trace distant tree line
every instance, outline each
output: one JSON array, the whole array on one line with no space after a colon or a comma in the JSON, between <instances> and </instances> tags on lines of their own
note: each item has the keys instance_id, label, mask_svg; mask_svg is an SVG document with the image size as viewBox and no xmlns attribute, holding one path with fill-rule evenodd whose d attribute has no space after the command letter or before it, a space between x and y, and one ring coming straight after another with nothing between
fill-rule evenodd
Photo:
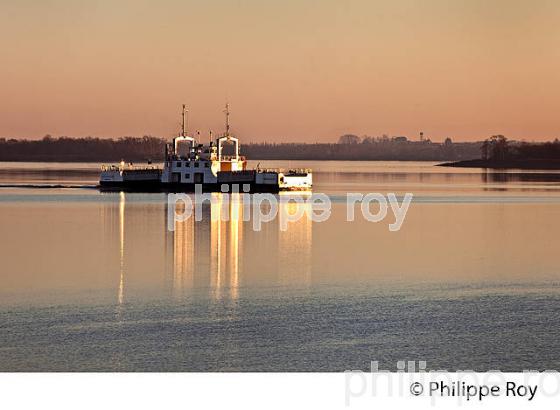
<instances>
[{"instance_id":1,"label":"distant tree line","mask_svg":"<svg viewBox=\"0 0 560 410\"><path fill-rule=\"evenodd\" d=\"M60 137L56 138L47 135L41 140L10 139L0 138L0 161L75 161L116 162L121 160L134 161L163 160L165 143L163 139L151 136L137 137L124 137L116 139L94 138L89 137L81 138Z\"/></svg>"},{"instance_id":2,"label":"distant tree line","mask_svg":"<svg viewBox=\"0 0 560 410\"><path fill-rule=\"evenodd\" d=\"M264 143L254 143L242 144L241 153L251 159L306 160L417 160L448 161L467 160L480 158L502 160L531 158L546 159L560 159L560 142L557 140L545 143L530 143L510 141L500 134L482 142L465 142L457 143L448 138L442 143L432 142L428 139L421 141L411 141L402 136L360 137L350 134L341 136L338 143L282 143L278 144ZM13 139L0 138L0 161L73 161L116 162L123 160L134 162L155 161L163 160L167 140L153 136L135 137L123 137L119 139L54 137L47 135L39 140Z\"/></svg>"},{"instance_id":3,"label":"distant tree line","mask_svg":"<svg viewBox=\"0 0 560 410\"><path fill-rule=\"evenodd\" d=\"M263 159L294 159L317 160L415 160L448 161L479 158L481 142L473 142L453 143L449 138L443 143L433 143L429 140L421 141L410 141L403 137L396 137L390 138L386 136L376 138L368 137L362 138L348 134L341 137L337 144L329 143L318 143L310 144L292 143L272 144L268 143L254 144L247 144L242 146L243 154L250 158Z\"/></svg>"},{"instance_id":4,"label":"distant tree line","mask_svg":"<svg viewBox=\"0 0 560 410\"><path fill-rule=\"evenodd\" d=\"M482 159L496 161L529 160L560 160L560 141L557 139L551 142L537 143L532 143L513 141L508 140L504 135L495 135L484 141L481 146Z\"/></svg>"}]
</instances>

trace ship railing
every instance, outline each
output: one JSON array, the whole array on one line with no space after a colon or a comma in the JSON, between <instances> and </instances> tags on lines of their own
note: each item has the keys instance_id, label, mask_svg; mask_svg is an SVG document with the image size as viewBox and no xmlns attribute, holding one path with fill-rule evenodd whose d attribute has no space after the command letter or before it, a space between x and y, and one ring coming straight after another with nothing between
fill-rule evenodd
<instances>
[{"instance_id":1,"label":"ship railing","mask_svg":"<svg viewBox=\"0 0 560 410\"><path fill-rule=\"evenodd\" d=\"M120 171L120 167L117 165L107 165L103 164L102 166L101 164L101 170L105 172L106 171Z\"/></svg>"},{"instance_id":2,"label":"ship railing","mask_svg":"<svg viewBox=\"0 0 560 410\"><path fill-rule=\"evenodd\" d=\"M221 157L221 161L223 161L228 162L237 160L240 161L244 161L247 159L243 156L241 156L235 157L237 156L222 155Z\"/></svg>"},{"instance_id":3,"label":"ship railing","mask_svg":"<svg viewBox=\"0 0 560 410\"><path fill-rule=\"evenodd\" d=\"M313 169L307 168L262 168L260 167L256 169L259 172L273 172L287 174L302 174L311 173Z\"/></svg>"},{"instance_id":4,"label":"ship railing","mask_svg":"<svg viewBox=\"0 0 560 410\"><path fill-rule=\"evenodd\" d=\"M152 164L144 165L136 165L129 163L125 164L112 164L108 165L104 164L101 166L102 171L112 171L135 170L140 170L138 171L147 170L161 170L161 167L157 165L150 165Z\"/></svg>"}]
</instances>

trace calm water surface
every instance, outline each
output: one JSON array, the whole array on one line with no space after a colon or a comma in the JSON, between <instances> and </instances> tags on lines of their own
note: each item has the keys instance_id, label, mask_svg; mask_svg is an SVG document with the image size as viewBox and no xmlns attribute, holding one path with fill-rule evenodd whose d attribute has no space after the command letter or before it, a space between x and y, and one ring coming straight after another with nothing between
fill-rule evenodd
<instances>
[{"instance_id":1,"label":"calm water surface","mask_svg":"<svg viewBox=\"0 0 560 410\"><path fill-rule=\"evenodd\" d=\"M382 368L395 371L397 360L426 360L429 369L522 370L560 369L560 270L558 260L560 221L560 172L487 172L483 170L440 168L431 163L406 162L313 162L261 161L261 166L308 166L314 168L314 191L328 194L333 202L331 218L316 224L304 218L281 230L278 219L263 225L262 231L254 231L250 222L243 222L242 209L220 203L203 208L203 220L178 223L174 232L167 230L167 196L163 194L100 193L95 188L99 164L40 164L0 163L0 371L337 371L368 368L370 361L378 360ZM390 232L387 225L394 219L372 224L358 216L354 222L346 222L346 192L414 193L414 198L400 232ZM238 215L227 222L219 219L226 210Z\"/></svg>"}]
</instances>

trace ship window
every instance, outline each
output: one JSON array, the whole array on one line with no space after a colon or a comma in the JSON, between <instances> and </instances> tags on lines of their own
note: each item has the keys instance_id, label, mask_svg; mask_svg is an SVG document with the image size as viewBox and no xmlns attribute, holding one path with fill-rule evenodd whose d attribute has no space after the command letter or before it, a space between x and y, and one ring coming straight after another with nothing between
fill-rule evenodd
<instances>
[{"instance_id":1,"label":"ship window","mask_svg":"<svg viewBox=\"0 0 560 410\"><path fill-rule=\"evenodd\" d=\"M187 167L190 167L191 166L190 162L191 161L185 163L186 168Z\"/></svg>"},{"instance_id":2,"label":"ship window","mask_svg":"<svg viewBox=\"0 0 560 410\"><path fill-rule=\"evenodd\" d=\"M208 168L209 168L209 163L207 163L209 162L205 163L205 167Z\"/></svg>"},{"instance_id":3,"label":"ship window","mask_svg":"<svg viewBox=\"0 0 560 410\"><path fill-rule=\"evenodd\" d=\"M181 167L182 165L180 161L176 163L177 168L178 167Z\"/></svg>"},{"instance_id":4,"label":"ship window","mask_svg":"<svg viewBox=\"0 0 560 410\"><path fill-rule=\"evenodd\" d=\"M190 174L185 174L185 179L190 179Z\"/></svg>"},{"instance_id":5,"label":"ship window","mask_svg":"<svg viewBox=\"0 0 560 410\"><path fill-rule=\"evenodd\" d=\"M199 162L197 162L199 161L195 162L194 166L197 167L199 167Z\"/></svg>"}]
</instances>

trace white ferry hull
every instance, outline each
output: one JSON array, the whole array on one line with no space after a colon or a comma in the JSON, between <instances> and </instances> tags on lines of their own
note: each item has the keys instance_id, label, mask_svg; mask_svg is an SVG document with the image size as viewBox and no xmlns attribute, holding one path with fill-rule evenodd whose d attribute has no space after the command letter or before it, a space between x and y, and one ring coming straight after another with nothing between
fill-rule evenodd
<instances>
[{"instance_id":1,"label":"white ferry hull","mask_svg":"<svg viewBox=\"0 0 560 410\"><path fill-rule=\"evenodd\" d=\"M187 182L187 178L178 177L172 182L157 173L147 173L140 170L132 170L125 172L114 170L108 170L101 173L99 184L101 188L116 189L123 189L131 191L191 192L195 192L197 184L201 186L203 192L228 192L271 193L283 191L308 191L312 189L312 176L311 172L303 173L286 173L265 171L261 172L255 170L249 171L231 171L219 172L214 181L206 181L202 178L197 182ZM188 179L195 180L192 176Z\"/></svg>"},{"instance_id":2,"label":"white ferry hull","mask_svg":"<svg viewBox=\"0 0 560 410\"><path fill-rule=\"evenodd\" d=\"M106 169L101 172L100 177L99 184L101 188L115 189L125 189L131 191L151 191L158 190L161 186L161 170L156 168L142 169L129 169L125 170L116 168L111 169Z\"/></svg>"}]
</instances>

